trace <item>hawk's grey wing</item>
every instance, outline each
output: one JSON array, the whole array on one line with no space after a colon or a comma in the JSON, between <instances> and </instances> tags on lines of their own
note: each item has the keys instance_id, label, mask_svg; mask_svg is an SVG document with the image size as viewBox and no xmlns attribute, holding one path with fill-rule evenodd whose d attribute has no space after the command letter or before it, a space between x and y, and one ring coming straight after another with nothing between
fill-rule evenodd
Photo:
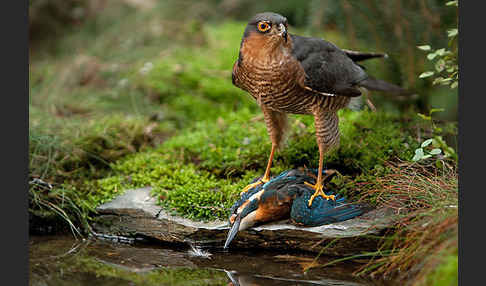
<instances>
[{"instance_id":1,"label":"hawk's grey wing","mask_svg":"<svg viewBox=\"0 0 486 286\"><path fill-rule=\"evenodd\" d=\"M308 88L319 93L354 97L362 94L356 85L368 77L364 70L358 65L342 50L333 44L323 39L291 35L293 46L292 55L299 61L305 72L306 76L304 84Z\"/></svg>"}]
</instances>

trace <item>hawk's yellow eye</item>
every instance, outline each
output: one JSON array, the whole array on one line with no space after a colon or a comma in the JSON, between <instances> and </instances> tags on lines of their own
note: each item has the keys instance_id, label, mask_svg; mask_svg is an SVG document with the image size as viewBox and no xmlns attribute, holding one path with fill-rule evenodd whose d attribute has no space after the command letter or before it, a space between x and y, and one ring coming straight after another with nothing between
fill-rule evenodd
<instances>
[{"instance_id":1,"label":"hawk's yellow eye","mask_svg":"<svg viewBox=\"0 0 486 286\"><path fill-rule=\"evenodd\" d=\"M257 27L258 27L258 30L262 32L265 32L269 30L271 26L266 22L260 22Z\"/></svg>"}]
</instances>

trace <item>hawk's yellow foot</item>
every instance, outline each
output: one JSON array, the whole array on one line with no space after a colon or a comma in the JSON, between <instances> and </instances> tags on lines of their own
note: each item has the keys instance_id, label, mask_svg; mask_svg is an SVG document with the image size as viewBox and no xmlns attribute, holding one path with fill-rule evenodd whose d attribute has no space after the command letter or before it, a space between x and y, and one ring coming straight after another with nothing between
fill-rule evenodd
<instances>
[{"instance_id":1,"label":"hawk's yellow foot","mask_svg":"<svg viewBox=\"0 0 486 286\"><path fill-rule=\"evenodd\" d=\"M318 196L321 196L327 200L331 199L331 200L335 201L335 196L333 195L326 195L323 190L323 185L318 181L315 185L305 182L306 185L312 187L315 191L313 195L311 197L308 202L308 206L311 207L312 205L313 200Z\"/></svg>"},{"instance_id":2,"label":"hawk's yellow foot","mask_svg":"<svg viewBox=\"0 0 486 286\"><path fill-rule=\"evenodd\" d=\"M265 178L260 179L257 181L248 185L240 192L240 196L242 195L251 189L261 184L263 184L269 181L269 180L268 176L267 178L263 177Z\"/></svg>"}]
</instances>

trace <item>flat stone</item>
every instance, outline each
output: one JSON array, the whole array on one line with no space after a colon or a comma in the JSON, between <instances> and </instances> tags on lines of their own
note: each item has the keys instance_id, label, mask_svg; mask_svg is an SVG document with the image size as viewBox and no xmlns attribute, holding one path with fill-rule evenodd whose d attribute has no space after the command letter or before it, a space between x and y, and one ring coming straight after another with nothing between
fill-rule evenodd
<instances>
[{"instance_id":1,"label":"flat stone","mask_svg":"<svg viewBox=\"0 0 486 286\"><path fill-rule=\"evenodd\" d=\"M224 244L229 228L228 222L219 220L208 222L193 221L189 219L171 215L156 204L156 199L150 195L151 187L128 190L113 200L98 207L98 214L92 226L95 232L102 234L136 238L140 237L152 239L167 243L189 243L207 247L222 248ZM323 254L330 254L339 256L356 254L376 250L378 242L377 237L393 224L393 210L384 208L370 210L362 215L346 221L315 227L303 227L290 224L288 219L263 225L240 232L228 248L254 248L261 248L286 250L290 249L311 252L319 252L323 249Z\"/></svg>"},{"instance_id":2,"label":"flat stone","mask_svg":"<svg viewBox=\"0 0 486 286\"><path fill-rule=\"evenodd\" d=\"M111 201L104 204L97 208L98 213L107 214L131 215L133 216L138 215L143 217L148 216L156 217L162 208L156 205L156 200L150 193L152 187L147 187L138 189L128 190L121 195L117 197Z\"/></svg>"}]
</instances>

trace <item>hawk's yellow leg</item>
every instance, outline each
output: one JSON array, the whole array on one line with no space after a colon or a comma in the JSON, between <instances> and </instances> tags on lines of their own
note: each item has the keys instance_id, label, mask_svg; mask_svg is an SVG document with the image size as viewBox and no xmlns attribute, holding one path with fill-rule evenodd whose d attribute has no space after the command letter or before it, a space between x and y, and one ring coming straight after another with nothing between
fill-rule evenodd
<instances>
[{"instance_id":1,"label":"hawk's yellow leg","mask_svg":"<svg viewBox=\"0 0 486 286\"><path fill-rule=\"evenodd\" d=\"M254 183L248 185L240 192L240 196L249 190L261 184L263 184L269 181L270 179L270 171L275 150L277 145L276 144L272 144L272 147L269 159L267 165L265 173L262 179L261 179Z\"/></svg>"},{"instance_id":2,"label":"hawk's yellow leg","mask_svg":"<svg viewBox=\"0 0 486 286\"><path fill-rule=\"evenodd\" d=\"M311 197L308 202L308 206L311 207L313 201L317 196L321 196L327 200L331 199L335 201L335 196L333 195L326 195L323 190L323 184L322 184L324 180L322 177L323 159L324 152L322 150L321 146L319 146L320 154L319 161L318 176L317 181L315 185L305 182L305 184L311 187L315 190L314 194ZM332 170L328 170L330 174L326 174L326 178L328 178L336 173L336 171Z\"/></svg>"}]
</instances>

